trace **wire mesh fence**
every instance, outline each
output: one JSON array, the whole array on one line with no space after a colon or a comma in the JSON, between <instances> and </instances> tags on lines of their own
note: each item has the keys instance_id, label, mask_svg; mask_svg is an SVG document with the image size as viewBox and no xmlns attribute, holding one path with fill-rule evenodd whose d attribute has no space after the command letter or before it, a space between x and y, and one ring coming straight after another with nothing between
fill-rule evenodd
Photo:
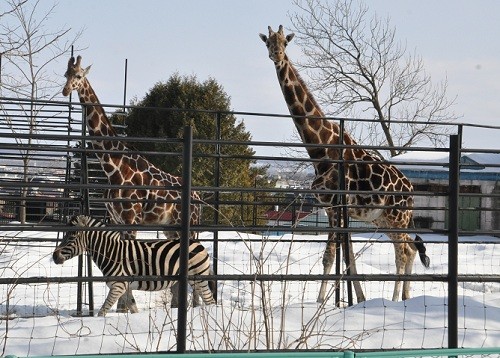
<instances>
[{"instance_id":1,"label":"wire mesh fence","mask_svg":"<svg viewBox=\"0 0 500 358\"><path fill-rule=\"evenodd\" d=\"M23 356L177 351L182 338L187 351L246 351L430 349L448 347L450 334L456 335L458 347L493 347L500 341L500 326L496 318L500 315L499 237L500 233L500 151L473 149L459 152L460 181L450 182L450 148L419 147L409 153L417 155L391 161L414 183L414 226L408 229L386 228L351 220L348 227L330 227L324 206L317 202L311 184L314 178L310 159L302 152L285 149L303 147L302 143L241 142L224 140L219 133L213 133L213 138L193 138L193 167L203 158L204 171L214 174L210 185L192 182L202 209L201 221L189 227L208 251L213 261L214 275L207 277L217 281L217 306L190 307L186 312L186 337L179 337L179 308L171 307L170 291L134 291L138 314L111 312L104 318L92 316L107 298L106 282L124 278L104 277L90 260L71 260L60 266L53 262L52 253L70 227L66 220L74 214L86 214L104 221L104 231L138 231L137 239L165 240L163 232L186 230L182 225L168 225L164 223L122 225L111 220L104 204L132 200L124 197L106 198L105 191L112 189L136 189L138 184L111 184L96 158L99 152L88 145L94 137L85 135L81 112L67 103L47 102L28 103L2 98L0 128L0 240L1 353ZM432 265L427 269L416 260L411 275L396 275L393 244L387 233L405 231L423 238ZM323 275L323 256L329 233L350 233L358 274L350 273L339 255L330 275ZM139 151L130 146L124 153L147 154L152 162L156 156L182 158L185 141L178 138L144 138L119 136L119 141L169 143L170 152ZM226 181L223 174L236 167L236 160L259 166L268 165L268 169L243 183ZM231 146L282 147L285 155L259 156L231 155ZM396 280L411 281L411 299L397 302L390 301ZM458 263L456 277L450 277L450 234L451 229L458 233L457 252L452 259ZM456 280L457 326L450 327L450 284ZM453 183L458 194L456 223L450 219L450 197ZM359 280L367 301L357 302L350 287ZM324 303L317 303L321 282L324 278L329 282ZM227 113L209 113L215 121L222 120ZM339 189L331 193L349 196L349 191ZM155 189L148 183L140 183L143 190ZM181 165L173 175L183 176ZM33 112L26 114L27 104Z\"/></svg>"}]
</instances>

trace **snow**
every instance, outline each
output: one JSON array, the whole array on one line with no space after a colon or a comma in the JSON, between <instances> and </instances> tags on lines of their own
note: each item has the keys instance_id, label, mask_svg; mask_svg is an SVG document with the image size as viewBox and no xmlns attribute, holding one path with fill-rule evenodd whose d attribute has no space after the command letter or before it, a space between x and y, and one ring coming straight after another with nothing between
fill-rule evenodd
<instances>
[{"instance_id":1,"label":"snow","mask_svg":"<svg viewBox=\"0 0 500 358\"><path fill-rule=\"evenodd\" d=\"M361 282L368 301L348 307L336 307L333 303L333 281L329 286L329 299L323 306L315 302L320 283L316 281L254 282L230 280L218 282L218 304L214 306L189 307L187 350L323 349L411 349L447 347L447 283L436 280L429 282L412 282L412 299L392 303L393 282ZM105 317L75 317L76 299L76 283L57 284L49 282L41 284L0 285L0 343L1 355L33 356L172 351L176 350L177 309L169 307L167 293L134 291L140 313L134 314L115 313L114 309ZM323 271L321 261L326 239L326 235L296 235L270 236L231 232L219 232L219 274L319 274ZM0 232L0 238L6 239L0 249L0 277L72 277L77 275L77 258L58 266L51 259L55 244L56 232ZM496 347L500 339L500 282L463 282L459 288L459 347ZM486 276L498 273L500 264L499 240L490 236L460 237L459 254L459 274ZM358 272L364 274L395 273L393 248L386 236L372 233L354 236ZM416 260L413 273L443 275L447 273L447 255L446 236L422 234L432 266L427 270ZM93 284L96 313L103 302L108 289L103 282ZM212 253L211 233L200 233L206 247ZM139 238L156 238L156 232L140 232ZM96 277L100 272L94 267Z\"/></svg>"}]
</instances>

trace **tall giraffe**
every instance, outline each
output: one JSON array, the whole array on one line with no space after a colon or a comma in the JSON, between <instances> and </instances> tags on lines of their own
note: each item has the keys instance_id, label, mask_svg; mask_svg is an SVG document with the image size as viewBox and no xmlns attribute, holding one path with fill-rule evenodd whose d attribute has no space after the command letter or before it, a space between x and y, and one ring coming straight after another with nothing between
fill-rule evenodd
<instances>
[{"instance_id":1,"label":"tall giraffe","mask_svg":"<svg viewBox=\"0 0 500 358\"><path fill-rule=\"evenodd\" d=\"M307 152L314 161L315 177L311 188L318 190L339 190L339 163L333 161L342 159L346 161L344 167L346 191L372 191L378 193L370 194L347 194L346 199L349 217L371 223L381 228L407 229L412 222L413 192L412 183L394 166L381 162L379 158L360 147L348 133L343 133L343 144L355 147L345 148L342 152L335 148L307 146ZM276 33L268 26L269 35L260 34L260 38L266 43L270 59L274 62L280 86L290 113L303 142L307 144L340 144L340 126L331 120L324 119L324 114L285 52L286 45L295 37L293 33L285 36L282 25ZM408 233L387 233L394 246L397 275L410 274L417 251L424 266L428 267L430 263L425 247L420 237L413 240ZM339 198L333 194L316 194L319 203L328 205L326 210L330 227L335 227L341 219L334 208ZM330 232L323 258L324 274L329 274L335 260L336 234ZM325 302L327 281L322 281L317 302ZM354 284L358 302L366 300L358 280ZM401 281L395 281L392 301L398 301L401 289ZM410 298L410 281L404 281L402 296L403 300ZM351 273L356 275L356 269L352 245L349 240ZM394 195L382 195L384 191L402 193Z\"/></svg>"},{"instance_id":2,"label":"tall giraffe","mask_svg":"<svg viewBox=\"0 0 500 358\"><path fill-rule=\"evenodd\" d=\"M70 58L65 76L67 80L62 92L63 96L68 96L73 90L77 91L85 115L89 136L111 137L113 140L92 140L91 144L108 179L109 184L119 186L129 186L108 189L106 195L110 200L106 202L106 207L112 221L117 224L131 225L136 224L181 225L181 190L173 188L182 186L181 178L162 171L147 160L144 156L132 152L126 153L129 149L118 137L86 76L89 72L91 65L86 68L81 68L81 56L77 56L76 63L74 57ZM198 224L200 217L200 209L199 204L191 204L191 213L190 220L191 224ZM119 310L124 310L124 303L128 307L134 303L131 292L128 292L125 298L127 302L119 301ZM165 236L170 239L180 239L180 232L174 231L164 231ZM200 201L200 197L194 191L191 195L192 202ZM124 237L135 238L137 232L126 232ZM172 300L172 305L177 305L177 295L173 291ZM152 189L147 189L142 186L153 186L158 188ZM191 239L195 239L195 235L191 232ZM193 302L199 301L196 296Z\"/></svg>"}]
</instances>

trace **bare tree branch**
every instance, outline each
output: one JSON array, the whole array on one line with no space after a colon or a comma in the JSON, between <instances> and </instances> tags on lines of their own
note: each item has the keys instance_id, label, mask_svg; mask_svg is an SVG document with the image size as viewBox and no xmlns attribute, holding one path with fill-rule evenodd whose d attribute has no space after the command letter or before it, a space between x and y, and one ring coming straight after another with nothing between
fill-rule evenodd
<instances>
[{"instance_id":1,"label":"bare tree branch","mask_svg":"<svg viewBox=\"0 0 500 358\"><path fill-rule=\"evenodd\" d=\"M50 71L51 65L62 56L66 56L73 45L82 34L82 30L76 32L73 38L68 39L71 29L62 29L55 31L49 31L50 17L57 5L53 5L43 12L39 8L40 0L33 1L21 0L6 0L8 10L0 13L0 54L1 58L0 79L0 96L28 99L53 99L58 95L63 79L60 75L56 77ZM4 125L14 133L32 134L37 132L37 115L44 108L32 102L20 106L20 111L28 124L24 126L15 126L7 111L0 107L0 111L4 112L2 119ZM29 164L32 154L30 149L20 149L23 162L23 174L25 183L29 178ZM14 138L18 144L25 144L24 148L29 148L33 141L31 138L27 139ZM23 224L25 220L25 201L20 202L20 219ZM21 190L21 197L26 197L28 190L24 186Z\"/></svg>"},{"instance_id":2,"label":"bare tree branch","mask_svg":"<svg viewBox=\"0 0 500 358\"><path fill-rule=\"evenodd\" d=\"M447 129L442 123L454 121L457 117L452 111L454 100L447 99L447 84L446 80L435 86L426 72L421 57L408 52L406 46L396 40L396 30L391 27L389 18L383 19L370 13L366 5L350 0L341 0L333 2L318 0L293 0L300 11L290 16L297 40L302 48L306 60L297 65L305 70L310 78L310 85L325 113L334 116L348 117L362 113L365 118L375 120L374 124L358 123L348 129L363 143L381 146L388 146L389 155L394 156L404 153L406 148L424 141L429 141L435 145L442 145L446 140Z\"/></svg>"}]
</instances>

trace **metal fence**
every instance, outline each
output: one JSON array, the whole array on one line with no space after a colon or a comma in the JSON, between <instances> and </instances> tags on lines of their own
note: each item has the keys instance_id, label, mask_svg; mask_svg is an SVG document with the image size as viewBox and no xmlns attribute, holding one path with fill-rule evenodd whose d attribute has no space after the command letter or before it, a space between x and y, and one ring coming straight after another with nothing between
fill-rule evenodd
<instances>
[{"instance_id":1,"label":"metal fence","mask_svg":"<svg viewBox=\"0 0 500 358\"><path fill-rule=\"evenodd\" d=\"M252 326L242 345L221 343L195 348L194 339L193 318L185 299L181 299L174 322L172 343L159 350L194 351L288 350L295 345L282 343L295 335L297 349L325 350L327 345L335 349L374 349L356 341L375 332L373 327L357 334L345 327L338 345L315 343L311 347L300 342L313 320L303 321L299 332L289 333L286 326L286 311L297 308L303 314L313 305L322 313L317 316L313 335L328 335L321 322L331 315L339 315L339 320L349 321L349 310L335 306L355 306L350 286L353 281L362 281L369 294L384 292L377 287L399 280L418 283L420 288L412 292L415 296L435 302L432 285L441 285L445 293L439 310L445 311L440 342L426 343L411 348L467 348L467 314L464 291L470 286L479 287L473 291L483 303L482 312L485 322L491 319L490 312L500 312L500 308L483 297L500 292L499 259L494 254L500 234L500 167L500 151L480 149L461 150L461 137L464 125L453 125L448 148L421 147L412 149L424 153L442 153L446 162L437 162L432 159L393 161L414 183L416 227L407 230L381 229L353 222L343 227L331 228L326 223L323 207L312 199L317 192L309 189L313 175L309 169L300 173L298 163L311 164L312 160L300 151L292 155L252 156L231 156L229 148L238 145L275 148L303 148L303 143L293 143L223 140L220 131L220 121L227 115L274 118L283 117L264 114L206 112L213 117L215 130L212 138L193 138L191 127L186 127L182 138L149 138L127 137L126 142L162 142L177 146L178 151L166 153L148 152L143 154L182 157L182 171L175 173L183 178L182 208L190 208L190 190L200 192L204 217L199 225L188 225L189 211L183 210L184 224L178 227L158 224L126 226L109 223L106 230L136 230L140 233L180 230L186 239L191 231L199 233L201 241L208 247L213 258L214 275L209 278L217 280L219 309L231 306L231 317L244 321L237 313L257 310L263 319L251 318ZM94 315L94 285L100 282L124 278L103 277L91 272L92 262L80 260L77 273L68 277L46 272L36 275L15 269L11 253L26 245L30 254L42 247L54 247L68 229L65 219L76 213L87 213L107 221L105 190L118 187L108 183L88 143L93 138L86 135L81 113L76 104L38 101L34 103L4 98L0 102L0 207L2 240L0 289L4 292L2 313L5 331L2 341L4 347L9 345L8 327L13 319L25 319L29 314L12 315L21 305L36 307L40 302L22 303L12 299L12 290L21 286L43 290L43 285L76 283L76 307L66 310L78 315ZM340 264L341 258L338 251L336 271L328 276L308 267L299 272L294 267L301 265L318 267L321 254L302 251L308 245L323 247L326 243L325 233L351 234L359 260L380 246L384 254L374 259L382 269L361 269L359 274L351 274ZM420 271L411 275L396 275L383 267L386 261L393 261L389 241L380 233L405 231L423 236L435 255L430 257L436 263L431 272ZM224 184L220 175L235 159L272 166L266 175L255 176L249 185ZM214 184L200 186L192 183L192 158L209 158ZM436 326L405 327L412 325L405 318L413 313L427 321L434 311L425 302L422 311L414 312L404 305L402 315L403 329L412 333L437 330ZM332 288L328 304L318 305L306 297L316 294L317 284L322 279L330 279ZM476 334L484 334L485 347L492 346L487 336L500 337L500 327L485 324ZM489 262L488 270L479 270L473 259L468 263L458 262L482 253L479 260ZM188 278L186 269L177 279L182 283L181 298L188 297ZM233 328L216 325L208 332L224 338ZM382 342L375 350L408 348L402 344L392 347ZM285 268L269 268L267 260L276 255L276 264ZM231 270L247 259L256 265ZM387 303L381 303L382 321L390 320L386 315ZM381 323L378 328L389 336L395 332ZM20 223L22 206L26 209L26 223ZM197 144L199 148L212 148L209 152L192 151ZM270 184L288 179L280 188ZM340 189L331 193L346 195L350 193ZM279 328L273 316L281 316ZM478 154L489 160L477 162ZM229 207L232 217L223 217ZM285 167L297 168L285 173ZM159 280L158 276L141 279ZM385 148L369 147L372 151ZM39 261L27 263L36 266ZM48 236L39 233L55 233Z\"/></svg>"}]
</instances>

